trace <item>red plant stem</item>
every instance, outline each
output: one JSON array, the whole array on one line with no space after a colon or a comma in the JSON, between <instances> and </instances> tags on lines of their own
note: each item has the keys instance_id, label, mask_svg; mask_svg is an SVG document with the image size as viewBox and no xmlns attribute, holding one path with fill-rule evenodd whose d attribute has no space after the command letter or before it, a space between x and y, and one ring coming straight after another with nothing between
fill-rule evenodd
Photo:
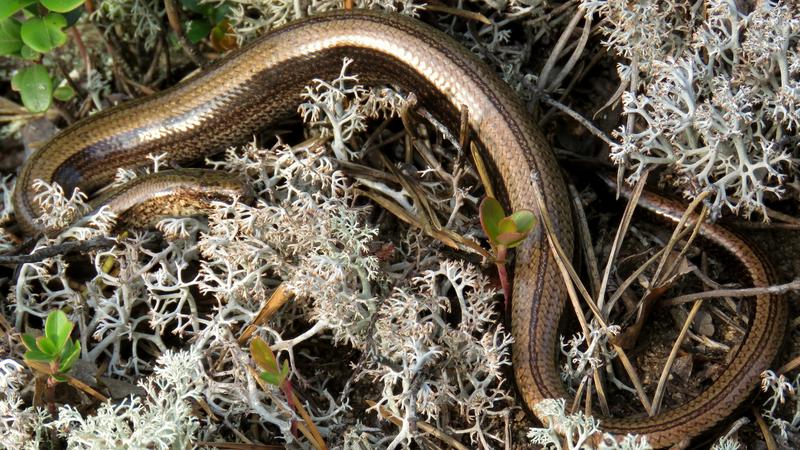
<instances>
[{"instance_id":1,"label":"red plant stem","mask_svg":"<svg viewBox=\"0 0 800 450\"><path fill-rule=\"evenodd\" d=\"M510 304L511 293L507 270L505 265L506 263L507 249L504 245L499 245L496 250L496 264L500 281L504 296L504 306L507 312L509 310Z\"/></svg>"},{"instance_id":2,"label":"red plant stem","mask_svg":"<svg viewBox=\"0 0 800 450\"><path fill-rule=\"evenodd\" d=\"M46 383L46 390L45 388L46 395L46 399L48 410L52 417L57 417L57 413L55 401L55 389L58 382L53 378L48 376Z\"/></svg>"},{"instance_id":3,"label":"red plant stem","mask_svg":"<svg viewBox=\"0 0 800 450\"><path fill-rule=\"evenodd\" d=\"M287 378L280 386L281 391L283 392L287 400L287 403L293 411L297 411L297 407L294 401L295 398L290 380ZM291 431L294 436L297 436L297 424L296 420L292 419L291 424Z\"/></svg>"}]
</instances>

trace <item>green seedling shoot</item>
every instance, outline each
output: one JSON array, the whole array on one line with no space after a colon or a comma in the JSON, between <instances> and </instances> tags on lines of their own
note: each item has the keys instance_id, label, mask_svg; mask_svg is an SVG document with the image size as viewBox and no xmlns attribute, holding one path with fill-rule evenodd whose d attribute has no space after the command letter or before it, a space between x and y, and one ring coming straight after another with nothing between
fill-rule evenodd
<instances>
[{"instance_id":1,"label":"green seedling shoot","mask_svg":"<svg viewBox=\"0 0 800 450\"><path fill-rule=\"evenodd\" d=\"M60 309L49 313L45 323L44 335L38 337L28 334L23 335L23 342L27 350L24 355L24 360L27 365L38 372L48 375L50 379L60 382L68 381L65 376L70 370L78 358L81 348L80 343L69 339L74 325Z\"/></svg>"},{"instance_id":2,"label":"green seedling shoot","mask_svg":"<svg viewBox=\"0 0 800 450\"><path fill-rule=\"evenodd\" d=\"M509 250L521 244L532 230L536 220L534 213L526 209L519 210L508 216L499 201L491 197L487 197L480 203L479 214L482 227L488 238L495 257L495 262L504 294L506 309L509 304L511 294L506 265L506 260Z\"/></svg>"},{"instance_id":3,"label":"green seedling shoot","mask_svg":"<svg viewBox=\"0 0 800 450\"><path fill-rule=\"evenodd\" d=\"M279 366L276 357L268 345L261 338L256 338L251 341L250 348L252 358L263 371L258 375L262 380L283 390L283 386L290 383L288 378L289 370L289 366L287 361L283 361L283 365Z\"/></svg>"},{"instance_id":4,"label":"green seedling shoot","mask_svg":"<svg viewBox=\"0 0 800 450\"><path fill-rule=\"evenodd\" d=\"M279 364L275 355L267 344L261 338L255 337L250 344L250 350L252 358L258 367L263 370L259 374L259 378L268 384L278 387L284 394L290 407L296 410L296 405L293 403L295 398L289 376L289 367L288 363L285 359L282 365ZM295 431L296 425L293 420L292 427L292 431Z\"/></svg>"},{"instance_id":5,"label":"green seedling shoot","mask_svg":"<svg viewBox=\"0 0 800 450\"><path fill-rule=\"evenodd\" d=\"M292 422L292 432L295 433L298 428L311 442L314 447L319 450L328 450L324 440L305 409L294 392L289 376L289 364L285 359L281 365L269 346L260 338L256 337L250 342L250 350L252 358L261 370L259 378L268 384L278 387L284 394L290 407L304 420L305 424L299 424L295 421Z\"/></svg>"}]
</instances>

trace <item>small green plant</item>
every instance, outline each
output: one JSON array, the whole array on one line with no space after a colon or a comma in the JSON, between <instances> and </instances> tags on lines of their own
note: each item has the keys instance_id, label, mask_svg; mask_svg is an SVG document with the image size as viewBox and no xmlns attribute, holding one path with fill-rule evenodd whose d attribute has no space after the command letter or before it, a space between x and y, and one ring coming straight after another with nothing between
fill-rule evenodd
<instances>
[{"instance_id":1,"label":"small green plant","mask_svg":"<svg viewBox=\"0 0 800 450\"><path fill-rule=\"evenodd\" d=\"M82 12L79 8L86 0L1 0L0 5L0 56L14 56L33 63L17 71L11 80L12 88L20 93L24 106L32 112L44 112L51 106L53 97L59 100L69 100L74 94L72 88L67 85L54 89L54 83L48 71L41 63L42 56L65 43L67 39L64 29L74 24L80 17Z\"/></svg>"},{"instance_id":2,"label":"small green plant","mask_svg":"<svg viewBox=\"0 0 800 450\"><path fill-rule=\"evenodd\" d=\"M289 376L289 363L284 360L282 365L278 362L276 357L268 345L260 338L256 337L251 341L250 350L252 358L262 370L259 374L259 378L268 384L278 387L285 395L289 406L303 419L305 423L292 422L292 430L294 434L298 428L305 435L317 450L327 450L327 446L308 413L302 405L294 392Z\"/></svg>"},{"instance_id":3,"label":"small green plant","mask_svg":"<svg viewBox=\"0 0 800 450\"><path fill-rule=\"evenodd\" d=\"M212 47L217 51L222 52L235 48L237 44L231 25L227 17L230 13L230 8L226 3L216 6L209 4L201 4L201 0L181 0L182 6L187 10L201 17L188 20L184 23L186 31L186 37L195 45L208 36Z\"/></svg>"},{"instance_id":4,"label":"small green plant","mask_svg":"<svg viewBox=\"0 0 800 450\"><path fill-rule=\"evenodd\" d=\"M487 236L494 255L497 268L507 308L511 294L506 265L507 251L517 246L523 242L533 228L536 221L533 211L525 209L519 210L508 216L499 201L491 197L487 197L480 203L479 214L482 227Z\"/></svg>"},{"instance_id":5,"label":"small green plant","mask_svg":"<svg viewBox=\"0 0 800 450\"><path fill-rule=\"evenodd\" d=\"M269 384L276 386L284 390L287 385L290 392L291 390L290 382L288 377L289 371L288 361L283 361L283 365L279 367L277 360L274 354L267 344L261 338L254 338L250 345L251 355L258 366L264 370L258 375L261 379Z\"/></svg>"},{"instance_id":6,"label":"small green plant","mask_svg":"<svg viewBox=\"0 0 800 450\"><path fill-rule=\"evenodd\" d=\"M23 335L23 342L27 350L24 355L24 360L27 365L36 371L41 373L58 382L68 381L65 376L75 363L80 353L81 347L79 342L73 342L70 338L74 325L60 309L49 313L45 323L44 334L38 337L28 334Z\"/></svg>"}]
</instances>

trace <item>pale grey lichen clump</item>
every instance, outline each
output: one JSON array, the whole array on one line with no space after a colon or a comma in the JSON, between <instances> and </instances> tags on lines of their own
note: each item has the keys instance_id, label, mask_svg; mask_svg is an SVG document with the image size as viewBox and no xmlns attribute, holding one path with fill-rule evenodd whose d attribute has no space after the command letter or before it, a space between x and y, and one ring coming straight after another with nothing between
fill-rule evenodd
<instances>
[{"instance_id":1,"label":"pale grey lichen clump","mask_svg":"<svg viewBox=\"0 0 800 450\"><path fill-rule=\"evenodd\" d=\"M735 0L710 0L702 2L654 1L624 2L626 1L583 1L587 14L596 13L602 17L607 46L624 60L617 66L623 89L624 124L615 133L619 141L611 150L612 159L618 164L632 167L631 181L636 179L646 170L665 165L674 176L674 184L691 197L704 190L713 190L713 212L727 209L747 215L754 211L764 213L765 196L782 194L782 184L797 166L790 151L797 142L800 119L800 12L784 2L756 1L752 11L743 11Z\"/></svg>"},{"instance_id":2,"label":"pale grey lichen clump","mask_svg":"<svg viewBox=\"0 0 800 450\"><path fill-rule=\"evenodd\" d=\"M341 0L314 0L310 1L288 0L201 0L200 3L218 6L224 5L229 8L228 18L237 40L241 43L263 34L268 31L285 24L320 12L341 9L342 5ZM354 0L354 8L382 9L415 16L418 10L423 8L423 3L412 0Z\"/></svg>"},{"instance_id":3,"label":"pale grey lichen clump","mask_svg":"<svg viewBox=\"0 0 800 450\"><path fill-rule=\"evenodd\" d=\"M86 263L95 273L88 282L75 283L68 272L71 263L61 256L23 265L8 300L19 330L30 316L45 317L50 310L63 309L76 325L76 339L82 344L81 364L104 366L104 375L138 386L147 394L109 401L90 414L65 405L51 418L43 410L24 408L19 399L29 383L10 381L0 406L14 420L1 424L7 431L0 439L2 446L25 441L32 449L38 435L55 429L71 449L96 448L127 442L130 448L184 449L197 446L196 441L233 440L255 426L261 437L302 446L291 431L294 411L277 388L258 385L249 351L238 338L280 284L292 297L269 322L256 327L256 335L268 342L280 361L289 361L293 383L316 400L309 409L315 424L334 448L401 448L420 438L419 420L485 448L501 446L512 401L500 371L508 362L510 336L498 323L492 306L496 292L477 266L444 258L430 238L413 232L396 242L376 242L380 230L368 220L374 208L356 205L355 183L338 168L336 153L347 159L358 154L347 134L367 117L395 115L403 100L394 92L365 90L344 69L340 78L310 86L300 112L313 123L308 141L292 146L279 141L271 149L252 144L228 150L221 159L207 162L215 168L240 174L254 188L256 203L218 203L207 219L187 218L166 219L157 225L161 233L132 231L113 248L89 253ZM42 200L58 207L42 221L55 229L87 210L82 194L67 196L55 186L40 185ZM110 234L115 218L102 210L59 235L40 242L40 246ZM360 350L364 363L347 368L339 361L336 374L316 366L315 344L327 342ZM353 376L359 387L345 392L328 388L331 377ZM3 380L29 380L30 372L18 372L19 363L10 361ZM388 245L395 256L383 262L376 254L376 244ZM135 177L137 173L121 172L118 182ZM367 410L367 415L354 418L351 409ZM159 170L160 157L153 154L154 170ZM399 426L384 420L387 415L399 420ZM199 403L207 413L192 412ZM175 340L186 343L175 351Z\"/></svg>"},{"instance_id":4,"label":"pale grey lichen clump","mask_svg":"<svg viewBox=\"0 0 800 450\"><path fill-rule=\"evenodd\" d=\"M44 440L43 436L47 430L45 424L49 417L44 409L25 405L21 397L21 392L28 380L23 364L11 359L0 360L0 409L0 446L9 449L32 450L39 450L40 446Z\"/></svg>"},{"instance_id":5,"label":"pale grey lichen clump","mask_svg":"<svg viewBox=\"0 0 800 450\"><path fill-rule=\"evenodd\" d=\"M162 33L162 18L165 13L163 2L158 0L104 0L99 3L97 8L93 14L95 18L102 17L114 23L123 24L132 28L125 29L129 34L125 36L127 40L134 42L142 42L148 50L154 48Z\"/></svg>"},{"instance_id":6,"label":"pale grey lichen clump","mask_svg":"<svg viewBox=\"0 0 800 450\"><path fill-rule=\"evenodd\" d=\"M800 374L792 380L783 374L779 375L772 371L765 371L762 375L761 389L769 396L764 402L762 414L770 425L770 429L775 432L779 443L788 448L792 446L789 436L795 437L800 431Z\"/></svg>"},{"instance_id":7,"label":"pale grey lichen clump","mask_svg":"<svg viewBox=\"0 0 800 450\"><path fill-rule=\"evenodd\" d=\"M202 393L206 388L201 355L193 349L177 352L168 351L159 357L152 375L139 383L147 395L140 397L132 396L114 404L108 402L100 406L94 414L85 416L69 405L60 408L58 417L50 426L62 431L67 441L67 448L88 450L105 448L143 449L148 448L163 450L193 448L193 440L202 439L212 434L217 428L213 423L204 423L202 431L200 421L193 412L192 403L202 398Z\"/></svg>"},{"instance_id":8,"label":"pale grey lichen clump","mask_svg":"<svg viewBox=\"0 0 800 450\"><path fill-rule=\"evenodd\" d=\"M509 364L507 356L511 341L510 337L497 322L492 303L495 291L486 287L489 283L474 267L464 263L445 260L403 286L398 285L387 299L376 325L374 356L364 375L383 385L382 398L377 404L403 419L403 427L388 446L409 445L414 435L412 428L416 416L442 427L442 413L455 407L466 421L462 425L443 427L455 435L468 434L470 442L482 448L499 447L504 441L496 424L509 416L505 407L512 401L502 385L502 366ZM444 295L450 290L454 291L461 317L456 327L443 322L452 308L450 297ZM379 363L382 358L388 358L393 364Z\"/></svg>"},{"instance_id":9,"label":"pale grey lichen clump","mask_svg":"<svg viewBox=\"0 0 800 450\"><path fill-rule=\"evenodd\" d=\"M601 431L601 422L594 418L586 415L579 411L572 414L567 414L565 408L565 400L546 399L536 405L537 416L544 418L547 426L546 428L533 428L529 430L528 437L532 444L540 445L547 449L566 450L651 450L652 448L645 439L631 435L624 436L619 441L612 435Z\"/></svg>"},{"instance_id":10,"label":"pale grey lichen clump","mask_svg":"<svg viewBox=\"0 0 800 450\"><path fill-rule=\"evenodd\" d=\"M565 358L561 370L561 378L572 392L579 390L590 381L596 370L601 368L607 362L616 358L616 354L610 350L609 340L621 332L620 326L612 325L602 329L593 321L588 323L588 338L582 333L577 333L571 339L566 339L562 336L560 340L561 352ZM613 376L613 372L609 372L609 377Z\"/></svg>"}]
</instances>

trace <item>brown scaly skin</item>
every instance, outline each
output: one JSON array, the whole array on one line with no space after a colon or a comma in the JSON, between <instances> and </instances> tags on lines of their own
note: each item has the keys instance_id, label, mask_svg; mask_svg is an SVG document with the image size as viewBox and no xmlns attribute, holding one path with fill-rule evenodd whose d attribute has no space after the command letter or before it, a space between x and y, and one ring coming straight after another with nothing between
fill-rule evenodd
<instances>
[{"instance_id":1,"label":"brown scaly skin","mask_svg":"<svg viewBox=\"0 0 800 450\"><path fill-rule=\"evenodd\" d=\"M186 163L248 139L253 133L296 111L302 88L316 78L329 79L338 76L343 56L355 60L350 69L365 84L387 83L416 94L421 103L454 129L463 104L469 108L469 124L497 181L499 194L509 209L535 209L533 190L540 191L566 253L573 248L573 232L567 192L553 153L515 94L489 69L455 41L424 24L398 15L364 11L341 11L317 16L290 24L229 55L193 79L158 94L112 108L64 130L28 160L19 176L13 202L19 223L30 233L38 231L34 221L42 212L32 200L33 182L37 179L60 183L67 193L77 186L89 194L111 181L118 167L134 168L149 165L145 155L167 153L169 161ZM537 233L516 250L512 302L513 365L517 384L529 408L542 399L567 397L556 366L557 326L564 307L565 288L543 233ZM721 377L703 395L677 409L651 418L604 419L603 428L616 434L643 433L655 447L667 446L703 432L725 418L741 403L756 383L757 374L771 363L782 336L779 324L785 322L785 307L768 296L757 298L753 326L744 344ZM757 259L746 252L746 248L735 246L758 286L766 282ZM139 192L146 192L146 183L138 185Z\"/></svg>"},{"instance_id":2,"label":"brown scaly skin","mask_svg":"<svg viewBox=\"0 0 800 450\"><path fill-rule=\"evenodd\" d=\"M231 202L235 199L248 204L253 198L252 188L237 176L220 171L201 169L181 169L161 171L156 173L142 175L119 187L99 195L90 202L91 211L88 216L104 208L118 216L117 227L124 226L135 228L143 228L154 225L163 218L181 216L202 215L210 209L214 201Z\"/></svg>"}]
</instances>

